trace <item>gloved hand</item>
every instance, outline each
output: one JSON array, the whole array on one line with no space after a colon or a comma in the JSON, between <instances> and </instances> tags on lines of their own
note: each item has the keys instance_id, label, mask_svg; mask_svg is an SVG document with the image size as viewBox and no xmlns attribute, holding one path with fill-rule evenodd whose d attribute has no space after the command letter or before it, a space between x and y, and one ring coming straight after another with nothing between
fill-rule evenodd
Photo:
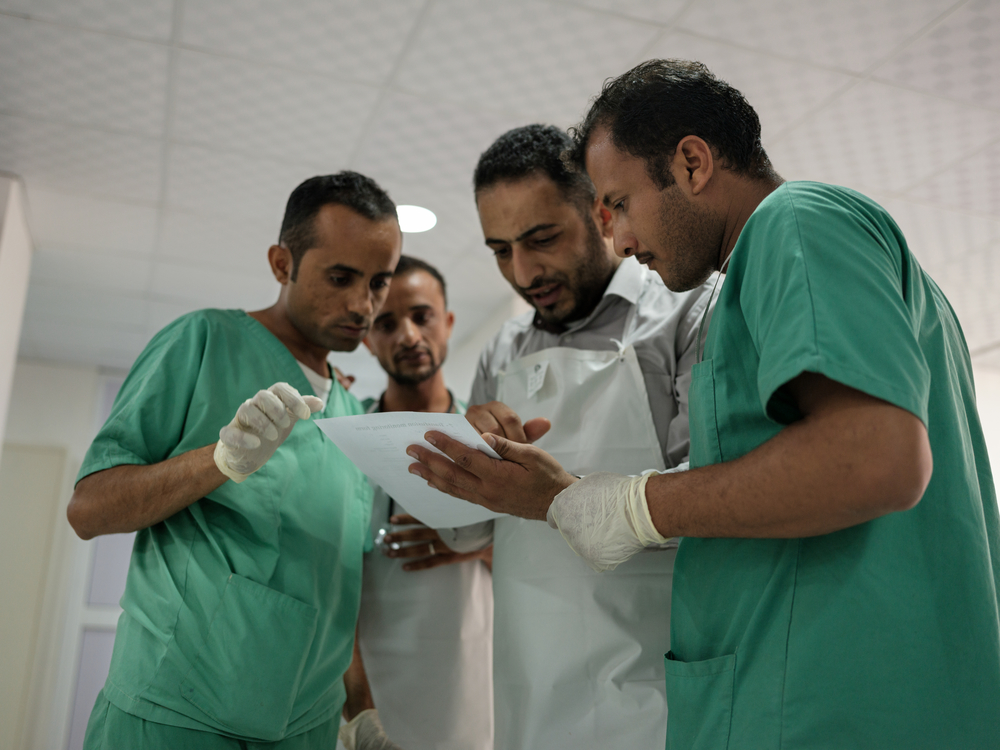
<instances>
[{"instance_id":1,"label":"gloved hand","mask_svg":"<svg viewBox=\"0 0 1000 750\"><path fill-rule=\"evenodd\" d=\"M266 390L262 390L241 405L231 423L220 430L220 438L214 453L215 462L221 472L237 483L244 481L249 475L261 468L288 436L298 419L308 419L311 414L323 408L323 402L315 396L301 396L295 388L286 383L278 382Z\"/></svg>"},{"instance_id":2,"label":"gloved hand","mask_svg":"<svg viewBox=\"0 0 1000 750\"><path fill-rule=\"evenodd\" d=\"M378 716L377 709L372 708L364 710L339 729L339 738L347 750L401 750L400 746L392 742L385 733Z\"/></svg>"},{"instance_id":3,"label":"gloved hand","mask_svg":"<svg viewBox=\"0 0 1000 750\"><path fill-rule=\"evenodd\" d=\"M645 499L645 484L657 471L650 471L638 476L625 476L607 472L597 472L584 477L558 494L548 508L547 519L550 526L558 529L571 548L595 571L611 570L648 546L658 545L668 541L655 528Z\"/></svg>"}]
</instances>

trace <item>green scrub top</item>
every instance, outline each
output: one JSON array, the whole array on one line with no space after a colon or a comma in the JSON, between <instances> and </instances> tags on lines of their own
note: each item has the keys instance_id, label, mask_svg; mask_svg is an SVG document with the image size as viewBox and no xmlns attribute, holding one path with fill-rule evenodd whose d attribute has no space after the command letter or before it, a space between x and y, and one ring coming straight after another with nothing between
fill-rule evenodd
<instances>
[{"instance_id":1,"label":"green scrub top","mask_svg":"<svg viewBox=\"0 0 1000 750\"><path fill-rule=\"evenodd\" d=\"M136 534L105 695L119 709L154 722L209 731L249 740L273 741L303 733L339 714L346 696L342 678L351 660L360 596L362 557L370 520L372 491L366 479L310 419L298 422L285 442L259 471L240 484L229 481L179 513ZM119 393L109 417L88 452L78 477L123 464L150 465L214 442L243 401L278 381L288 382L305 395L314 391L290 351L258 322L240 310L203 310L182 317L157 334L134 364ZM335 382L325 409L314 418L363 414L360 403Z\"/></svg>"},{"instance_id":2,"label":"green scrub top","mask_svg":"<svg viewBox=\"0 0 1000 750\"><path fill-rule=\"evenodd\" d=\"M817 373L910 411L927 425L934 463L932 480L918 506L831 534L801 539L683 539L674 568L670 653L666 662L669 715L667 747L673 750L872 748L995 749L1000 741L1000 636L997 595L1000 567L997 500L977 411L969 354L957 320L942 292L917 264L891 216L871 200L846 188L801 182L784 184L764 200L750 218L736 243L707 337L703 362L694 366L690 391L691 465L697 467L731 461L759 447L801 416L783 386L803 372Z\"/></svg>"}]
</instances>

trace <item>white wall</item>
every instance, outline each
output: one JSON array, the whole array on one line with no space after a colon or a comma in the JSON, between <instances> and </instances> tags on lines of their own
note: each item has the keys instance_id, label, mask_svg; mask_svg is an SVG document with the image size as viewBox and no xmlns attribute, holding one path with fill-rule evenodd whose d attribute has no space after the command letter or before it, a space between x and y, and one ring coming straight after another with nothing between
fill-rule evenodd
<instances>
[{"instance_id":1,"label":"white wall","mask_svg":"<svg viewBox=\"0 0 1000 750\"><path fill-rule=\"evenodd\" d=\"M0 174L0 435L3 434L16 361L28 284L33 247L28 227L23 187L19 180L12 176Z\"/></svg>"}]
</instances>

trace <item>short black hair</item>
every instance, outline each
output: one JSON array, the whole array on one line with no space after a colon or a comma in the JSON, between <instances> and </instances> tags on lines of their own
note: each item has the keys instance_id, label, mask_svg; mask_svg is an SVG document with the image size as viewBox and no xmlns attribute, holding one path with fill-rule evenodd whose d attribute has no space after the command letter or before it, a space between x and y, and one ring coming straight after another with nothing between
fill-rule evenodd
<instances>
[{"instance_id":1,"label":"short black hair","mask_svg":"<svg viewBox=\"0 0 1000 750\"><path fill-rule=\"evenodd\" d=\"M304 181L294 189L288 200L278 240L279 244L291 252L294 261L290 280L295 281L301 257L316 242L314 220L322 206L332 204L344 205L369 220L376 221L396 217L396 206L385 191L372 179L353 171L345 170L332 175L315 176Z\"/></svg>"},{"instance_id":2,"label":"short black hair","mask_svg":"<svg viewBox=\"0 0 1000 750\"><path fill-rule=\"evenodd\" d=\"M648 174L659 187L665 188L674 182L668 165L680 140L689 135L699 136L716 152L722 166L744 176L756 179L772 179L776 176L761 142L761 126L756 112L739 91L713 74L705 65L693 61L653 59L642 63L620 76L606 81L599 96L595 99L581 124L569 130L575 143L565 158L578 169L583 170L588 143L595 129L602 127L607 128L612 142L618 149L645 161Z\"/></svg>"},{"instance_id":3,"label":"short black hair","mask_svg":"<svg viewBox=\"0 0 1000 750\"><path fill-rule=\"evenodd\" d=\"M442 294L447 310L447 292L445 279L438 269L429 263L421 259L411 256L401 255L398 263L393 273L394 278L400 276L417 271L423 271L429 274L438 281L441 287Z\"/></svg>"},{"instance_id":4,"label":"short black hair","mask_svg":"<svg viewBox=\"0 0 1000 750\"><path fill-rule=\"evenodd\" d=\"M536 174L545 175L556 184L565 199L583 209L589 209L596 196L594 187L585 171L569 169L561 157L564 151L573 146L573 141L565 131L552 125L533 124L510 130L499 137L480 157L474 172L473 181L475 194L500 182L517 180Z\"/></svg>"}]
</instances>

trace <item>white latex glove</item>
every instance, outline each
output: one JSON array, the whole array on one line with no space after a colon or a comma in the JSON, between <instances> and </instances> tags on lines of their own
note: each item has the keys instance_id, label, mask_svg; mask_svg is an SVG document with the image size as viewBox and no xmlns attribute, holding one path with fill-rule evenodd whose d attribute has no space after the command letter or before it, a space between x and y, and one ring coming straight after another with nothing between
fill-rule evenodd
<instances>
[{"instance_id":1,"label":"white latex glove","mask_svg":"<svg viewBox=\"0 0 1000 750\"><path fill-rule=\"evenodd\" d=\"M294 387L280 381L266 390L262 390L241 405L230 424L220 429L220 438L214 453L215 462L221 472L237 483L244 481L249 475L261 468L288 436L298 419L308 419L311 414L323 408L323 402L315 396L302 396Z\"/></svg>"},{"instance_id":2,"label":"white latex glove","mask_svg":"<svg viewBox=\"0 0 1000 750\"><path fill-rule=\"evenodd\" d=\"M645 485L649 478L659 472L650 471L638 476L627 476L606 472L599 472L588 475L559 493L550 505L547 515L548 525L558 529L571 548L595 571L612 570L646 547L663 544L668 540L655 529L645 498Z\"/></svg>"},{"instance_id":3,"label":"white latex glove","mask_svg":"<svg viewBox=\"0 0 1000 750\"><path fill-rule=\"evenodd\" d=\"M400 746L392 742L386 734L379 719L377 709L365 709L339 729L339 738L347 750L401 750Z\"/></svg>"}]
</instances>

